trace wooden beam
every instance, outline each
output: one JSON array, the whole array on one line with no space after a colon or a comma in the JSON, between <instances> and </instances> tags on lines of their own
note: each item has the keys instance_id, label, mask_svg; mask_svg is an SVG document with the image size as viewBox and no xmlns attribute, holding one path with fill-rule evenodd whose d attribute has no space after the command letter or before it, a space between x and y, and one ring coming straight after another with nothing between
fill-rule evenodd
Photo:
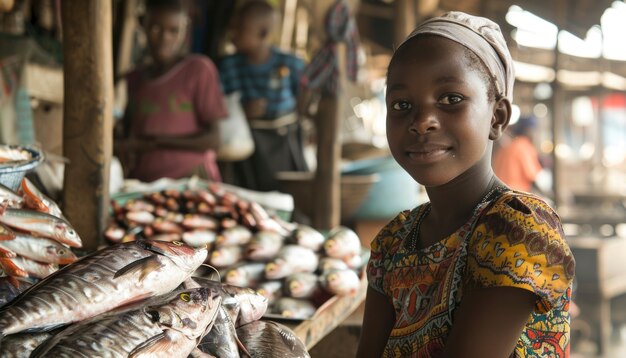
<instances>
[{"instance_id":1,"label":"wooden beam","mask_svg":"<svg viewBox=\"0 0 626 358\"><path fill-rule=\"evenodd\" d=\"M118 48L118 53L116 61L116 71L115 76L117 77L124 74L130 70L132 54L134 33L137 26L137 17L136 10L138 6L138 0L125 0L123 3L123 15L122 28Z\"/></svg>"},{"instance_id":2,"label":"wooden beam","mask_svg":"<svg viewBox=\"0 0 626 358\"><path fill-rule=\"evenodd\" d=\"M109 171L112 149L112 110L113 98L112 47L112 5L110 0L63 0L61 6L64 29L63 54L64 58L64 109L63 150L70 163L65 167L63 199L64 212L82 238L85 251L94 251L98 246L108 212L109 195L108 191L109 179Z\"/></svg>"},{"instance_id":3,"label":"wooden beam","mask_svg":"<svg viewBox=\"0 0 626 358\"><path fill-rule=\"evenodd\" d=\"M415 4L413 0L395 0L394 5L395 14L394 29L394 48L401 44L404 39L408 36L415 27L417 22Z\"/></svg>"}]
</instances>

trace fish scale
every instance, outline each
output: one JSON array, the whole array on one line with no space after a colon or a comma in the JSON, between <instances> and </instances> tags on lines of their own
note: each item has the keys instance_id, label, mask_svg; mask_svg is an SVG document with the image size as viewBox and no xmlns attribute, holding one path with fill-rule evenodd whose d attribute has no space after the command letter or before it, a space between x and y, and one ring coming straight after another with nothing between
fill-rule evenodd
<instances>
[{"instance_id":1,"label":"fish scale","mask_svg":"<svg viewBox=\"0 0 626 358\"><path fill-rule=\"evenodd\" d=\"M48 330L55 326L82 320L132 301L148 296L158 295L170 291L191 275L196 268L204 261L207 253L205 249L192 250L190 255L181 262L187 266L180 266L172 259L145 249L136 241L106 248L56 272L24 293L0 311L0 334L6 335L28 330ZM114 274L127 265L151 256L159 263L140 283L135 274L114 278ZM85 277L93 277L94 273L99 277L91 281Z\"/></svg>"}]
</instances>

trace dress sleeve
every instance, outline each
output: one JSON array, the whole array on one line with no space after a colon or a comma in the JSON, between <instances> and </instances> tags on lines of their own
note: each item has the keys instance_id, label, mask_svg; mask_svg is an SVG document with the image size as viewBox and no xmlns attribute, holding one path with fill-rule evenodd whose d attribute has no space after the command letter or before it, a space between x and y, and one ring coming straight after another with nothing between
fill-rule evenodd
<instances>
[{"instance_id":1,"label":"dress sleeve","mask_svg":"<svg viewBox=\"0 0 626 358\"><path fill-rule=\"evenodd\" d=\"M569 288L574 276L575 261L564 236L559 217L547 204L537 197L519 193L520 194L506 194L480 219L468 244L466 281L471 288L504 287L515 287L533 292L538 298L535 305L535 312L544 313L559 305L562 298Z\"/></svg>"},{"instance_id":2,"label":"dress sleeve","mask_svg":"<svg viewBox=\"0 0 626 358\"><path fill-rule=\"evenodd\" d=\"M197 73L198 79L195 96L195 107L198 113L198 117L202 123L206 123L227 117L228 113L221 86L217 69L213 62L208 58L200 60L200 69Z\"/></svg>"},{"instance_id":3,"label":"dress sleeve","mask_svg":"<svg viewBox=\"0 0 626 358\"><path fill-rule=\"evenodd\" d=\"M402 228L409 212L403 212L397 216L384 227L379 232L371 243L371 251L370 258L367 265L366 272L369 286L381 293L385 295L385 278L388 268L391 263L389 258L393 256L393 249L398 246L398 239L396 233Z\"/></svg>"}]
</instances>

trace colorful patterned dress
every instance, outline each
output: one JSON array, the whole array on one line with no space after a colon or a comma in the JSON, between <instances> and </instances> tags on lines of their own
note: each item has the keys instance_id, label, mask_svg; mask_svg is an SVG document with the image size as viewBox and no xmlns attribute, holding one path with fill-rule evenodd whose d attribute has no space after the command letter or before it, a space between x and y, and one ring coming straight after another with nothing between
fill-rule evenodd
<instances>
[{"instance_id":1,"label":"colorful patterned dress","mask_svg":"<svg viewBox=\"0 0 626 358\"><path fill-rule=\"evenodd\" d=\"M538 299L511 357L569 357L569 306L575 262L567 243L557 214L540 198L526 193L506 191L488 205L484 205L476 216L453 234L430 246L410 253L405 247L405 240L426 206L422 205L412 211L405 211L392 220L373 240L371 256L367 269L368 280L371 287L390 298L396 313L396 321L384 353L384 357L438 357L443 351L451 328L454 311L463 299L463 287L516 287L536 293Z\"/></svg>"}]
</instances>

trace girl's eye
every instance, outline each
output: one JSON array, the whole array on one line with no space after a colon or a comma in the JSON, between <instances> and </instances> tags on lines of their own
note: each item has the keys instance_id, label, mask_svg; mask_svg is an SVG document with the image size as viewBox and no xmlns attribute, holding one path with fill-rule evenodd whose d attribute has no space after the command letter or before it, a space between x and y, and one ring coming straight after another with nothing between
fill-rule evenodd
<instances>
[{"instance_id":1,"label":"girl's eye","mask_svg":"<svg viewBox=\"0 0 626 358\"><path fill-rule=\"evenodd\" d=\"M440 98L439 102L442 104L446 104L447 105L461 103L459 102L463 101L463 97L459 95L453 94L449 94Z\"/></svg>"},{"instance_id":2,"label":"girl's eye","mask_svg":"<svg viewBox=\"0 0 626 358\"><path fill-rule=\"evenodd\" d=\"M405 101L399 101L392 103L392 109L396 110L397 111L403 111L410 110L411 108L411 104Z\"/></svg>"}]
</instances>

